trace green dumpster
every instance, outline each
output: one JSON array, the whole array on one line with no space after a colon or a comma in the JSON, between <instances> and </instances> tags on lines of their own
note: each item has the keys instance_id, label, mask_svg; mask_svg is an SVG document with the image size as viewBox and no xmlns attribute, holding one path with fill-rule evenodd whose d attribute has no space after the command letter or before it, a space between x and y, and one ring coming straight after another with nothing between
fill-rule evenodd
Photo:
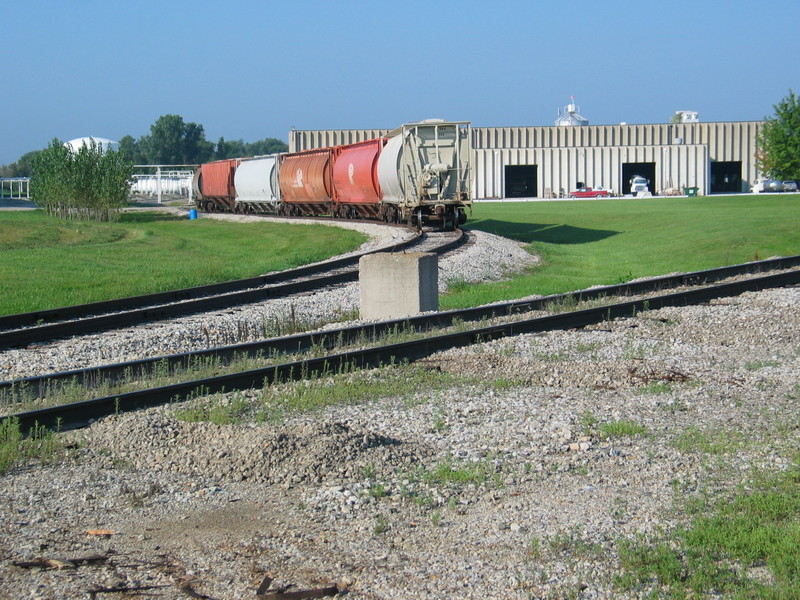
<instances>
[{"instance_id":1,"label":"green dumpster","mask_svg":"<svg viewBox=\"0 0 800 600\"><path fill-rule=\"evenodd\" d=\"M689 197L696 197L698 193L699 188L697 187L684 187L683 190L684 194Z\"/></svg>"}]
</instances>

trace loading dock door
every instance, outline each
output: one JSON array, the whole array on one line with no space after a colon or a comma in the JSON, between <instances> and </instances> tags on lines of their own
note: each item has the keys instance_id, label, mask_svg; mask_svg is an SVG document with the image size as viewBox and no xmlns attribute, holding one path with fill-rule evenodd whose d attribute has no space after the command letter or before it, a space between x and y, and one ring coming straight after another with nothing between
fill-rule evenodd
<instances>
[{"instance_id":1,"label":"loading dock door","mask_svg":"<svg viewBox=\"0 0 800 600\"><path fill-rule=\"evenodd\" d=\"M538 165L505 165L505 191L504 196L507 198L515 198L538 197Z\"/></svg>"},{"instance_id":2,"label":"loading dock door","mask_svg":"<svg viewBox=\"0 0 800 600\"><path fill-rule=\"evenodd\" d=\"M631 186L630 181L634 176L639 175L644 177L649 180L648 187L651 194L655 195L658 189L655 177L656 170L654 162L641 162L637 163L622 163L622 195L631 194Z\"/></svg>"},{"instance_id":3,"label":"loading dock door","mask_svg":"<svg viewBox=\"0 0 800 600\"><path fill-rule=\"evenodd\" d=\"M711 163L710 170L711 180L710 193L721 193L742 192L742 182L741 178L742 164L740 161L720 161Z\"/></svg>"}]
</instances>

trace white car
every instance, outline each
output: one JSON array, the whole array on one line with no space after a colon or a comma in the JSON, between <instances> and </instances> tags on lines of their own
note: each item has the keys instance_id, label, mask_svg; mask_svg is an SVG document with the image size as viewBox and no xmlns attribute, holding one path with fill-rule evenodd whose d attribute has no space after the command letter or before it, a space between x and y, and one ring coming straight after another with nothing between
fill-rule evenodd
<instances>
[{"instance_id":1,"label":"white car","mask_svg":"<svg viewBox=\"0 0 800 600\"><path fill-rule=\"evenodd\" d=\"M787 180L782 182L782 190L785 192L798 192L798 186L796 182L792 180Z\"/></svg>"},{"instance_id":2,"label":"white car","mask_svg":"<svg viewBox=\"0 0 800 600\"><path fill-rule=\"evenodd\" d=\"M641 192L648 192L649 190L648 186L649 180L642 176L636 175L630 180L631 188L631 192L634 196Z\"/></svg>"}]
</instances>

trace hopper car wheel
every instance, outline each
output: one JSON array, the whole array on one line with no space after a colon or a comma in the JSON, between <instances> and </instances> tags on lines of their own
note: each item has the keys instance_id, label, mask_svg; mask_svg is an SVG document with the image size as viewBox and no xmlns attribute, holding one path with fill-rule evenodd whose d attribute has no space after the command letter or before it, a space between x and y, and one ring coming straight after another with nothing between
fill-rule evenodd
<instances>
[{"instance_id":1,"label":"hopper car wheel","mask_svg":"<svg viewBox=\"0 0 800 600\"><path fill-rule=\"evenodd\" d=\"M450 210L445 217L444 226L444 231L455 231L458 223L458 211L455 207Z\"/></svg>"}]
</instances>

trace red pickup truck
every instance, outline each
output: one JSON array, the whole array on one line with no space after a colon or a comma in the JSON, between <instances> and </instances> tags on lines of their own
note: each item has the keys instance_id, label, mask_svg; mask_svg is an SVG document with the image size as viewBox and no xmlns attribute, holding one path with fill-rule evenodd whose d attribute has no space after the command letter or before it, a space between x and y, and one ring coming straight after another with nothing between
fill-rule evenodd
<instances>
[{"instance_id":1,"label":"red pickup truck","mask_svg":"<svg viewBox=\"0 0 800 600\"><path fill-rule=\"evenodd\" d=\"M578 189L569 193L569 198L591 198L608 197L610 192L601 188L596 189L589 187L582 187Z\"/></svg>"}]
</instances>

